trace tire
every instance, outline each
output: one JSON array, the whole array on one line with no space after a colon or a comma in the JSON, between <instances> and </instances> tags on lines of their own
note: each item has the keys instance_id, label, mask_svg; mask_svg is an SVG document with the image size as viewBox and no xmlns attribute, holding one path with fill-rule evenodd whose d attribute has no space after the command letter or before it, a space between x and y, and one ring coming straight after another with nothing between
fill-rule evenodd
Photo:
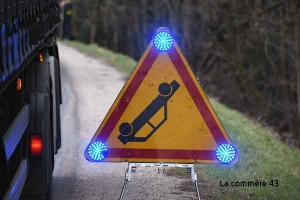
<instances>
[{"instance_id":1,"label":"tire","mask_svg":"<svg viewBox=\"0 0 300 200\"><path fill-rule=\"evenodd\" d=\"M32 134L41 134L42 136L43 146L42 155L33 157L29 154L28 158L29 162L29 171L25 186L23 190L23 195L21 199L41 199L52 200L52 174L54 166L54 157L53 124L52 105L51 82L50 70L47 63L32 63L32 65L27 67L25 71L25 80L27 80L27 84L25 84L25 94L27 97L31 112L29 125L28 128L28 138L30 138Z\"/></svg>"},{"instance_id":2,"label":"tire","mask_svg":"<svg viewBox=\"0 0 300 200\"><path fill-rule=\"evenodd\" d=\"M48 125L48 133L49 143L48 156L48 160L47 162L49 167L48 168L48 173L49 177L48 184L48 189L46 195L44 195L45 199L48 200L52 200L52 181L53 177L54 161L54 156L53 139L53 134L52 136L53 130L52 113L52 104L51 91L49 97L50 107L48 115L49 116Z\"/></svg>"}]
</instances>

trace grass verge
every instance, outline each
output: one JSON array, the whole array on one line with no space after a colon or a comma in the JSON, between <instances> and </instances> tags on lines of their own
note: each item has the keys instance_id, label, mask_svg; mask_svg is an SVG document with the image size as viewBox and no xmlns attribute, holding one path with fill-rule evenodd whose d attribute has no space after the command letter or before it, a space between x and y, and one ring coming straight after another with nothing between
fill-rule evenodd
<instances>
[{"instance_id":1,"label":"grass verge","mask_svg":"<svg viewBox=\"0 0 300 200\"><path fill-rule=\"evenodd\" d=\"M237 111L231 109L219 103L211 97L210 100L224 126L239 151L239 159L237 163L232 165L196 164L196 170L198 173L201 193L203 199L300 199L300 153L298 149L290 147L279 141L272 135L259 125L254 123ZM242 181L251 182L266 182L266 186L241 186ZM169 169L168 174L179 174L186 178L185 172L177 169ZM224 186L225 182L239 182L240 186Z\"/></svg>"},{"instance_id":2,"label":"grass verge","mask_svg":"<svg viewBox=\"0 0 300 200\"><path fill-rule=\"evenodd\" d=\"M132 71L135 66L137 62L131 58L125 55L118 53L116 53L101 47L95 44L90 45L78 42L78 41L63 40L59 40L59 42L75 48L84 53L89 55L93 57L100 57L110 65L116 67L120 70L124 72L129 73Z\"/></svg>"},{"instance_id":3,"label":"grass verge","mask_svg":"<svg viewBox=\"0 0 300 200\"><path fill-rule=\"evenodd\" d=\"M254 123L237 111L231 109L219 103L212 98L209 98L220 119L239 152L239 161L234 165L197 164L196 169L198 176L201 194L202 199L300 199L300 150L288 146L279 141L272 135L259 125ZM96 57L102 57L112 65L117 67L124 72L130 73L137 63L134 60L124 55L113 53L113 52L99 47L95 45L86 45L78 42L70 41L61 41L65 44L76 48L81 51ZM220 181L224 185L226 181L230 184L233 182L266 182L266 186L249 186L251 187L240 186L221 186ZM189 178L185 170L177 169L170 169L165 173L187 179ZM195 189L191 183L183 182L180 188L183 191L194 191ZM278 186L274 185L278 182Z\"/></svg>"},{"instance_id":4,"label":"grass verge","mask_svg":"<svg viewBox=\"0 0 300 200\"><path fill-rule=\"evenodd\" d=\"M219 182L220 180L233 181L263 181L267 182L267 187L248 187L230 188L233 190L238 190L244 192L245 195L254 199L295 199L299 198L300 192L300 153L299 149L288 146L278 140L259 125L252 122L246 118L240 113L225 106L215 101L211 101L227 131L239 150L240 158L237 164L232 166L199 166L199 173L208 173ZM278 182L278 186L275 186L276 179Z\"/></svg>"}]
</instances>

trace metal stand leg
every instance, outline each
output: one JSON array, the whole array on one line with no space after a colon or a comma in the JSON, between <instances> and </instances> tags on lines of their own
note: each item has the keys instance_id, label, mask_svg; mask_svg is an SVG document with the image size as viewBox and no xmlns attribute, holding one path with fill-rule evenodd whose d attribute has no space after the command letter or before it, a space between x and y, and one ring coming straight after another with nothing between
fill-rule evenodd
<instances>
[{"instance_id":1,"label":"metal stand leg","mask_svg":"<svg viewBox=\"0 0 300 200\"><path fill-rule=\"evenodd\" d=\"M197 175L196 171L194 175L195 175L195 183L196 189L198 200L200 200L200 191L198 187Z\"/></svg>"},{"instance_id":2,"label":"metal stand leg","mask_svg":"<svg viewBox=\"0 0 300 200\"><path fill-rule=\"evenodd\" d=\"M121 194L119 200L122 200L124 195L127 183L128 182L132 181L131 180L131 174L132 164L130 163L128 163L128 167L125 173L125 177L123 186Z\"/></svg>"},{"instance_id":3,"label":"metal stand leg","mask_svg":"<svg viewBox=\"0 0 300 200\"><path fill-rule=\"evenodd\" d=\"M196 190L197 194L198 200L202 200L200 198L200 191L198 186L197 177L197 172L195 172L194 165L192 165L191 168L191 181L195 183Z\"/></svg>"},{"instance_id":4,"label":"metal stand leg","mask_svg":"<svg viewBox=\"0 0 300 200\"><path fill-rule=\"evenodd\" d=\"M196 190L197 194L198 200L202 200L200 198L200 191L198 186L197 177L197 172L195 172L195 169L194 164L182 164L164 163L128 163L128 167L125 173L125 177L123 186L121 194L119 200L122 200L124 195L127 183L131 181L131 174L132 170L135 171L137 166L143 166L148 167L153 166L158 167L175 167L190 168L191 170L191 181L195 183ZM158 168L158 172L159 174L159 170ZM164 168L163 169L164 172Z\"/></svg>"},{"instance_id":5,"label":"metal stand leg","mask_svg":"<svg viewBox=\"0 0 300 200\"><path fill-rule=\"evenodd\" d=\"M124 182L121 194L119 200L122 200L123 198L123 197L126 187L128 181L125 177ZM127 174L127 169L125 173L126 174ZM126 176L127 175L125 175L125 176Z\"/></svg>"}]
</instances>

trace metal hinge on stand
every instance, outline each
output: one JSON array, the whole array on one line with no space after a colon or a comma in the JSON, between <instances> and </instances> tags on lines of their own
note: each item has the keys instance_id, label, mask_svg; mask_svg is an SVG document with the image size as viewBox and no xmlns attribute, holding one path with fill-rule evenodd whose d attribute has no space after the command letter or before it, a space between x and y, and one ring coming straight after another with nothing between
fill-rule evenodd
<instances>
[{"instance_id":1,"label":"metal hinge on stand","mask_svg":"<svg viewBox=\"0 0 300 200\"><path fill-rule=\"evenodd\" d=\"M196 190L197 194L198 200L200 200L200 191L198 186L197 177L197 172L195 172L195 169L194 164L182 164L164 163L128 163L128 167L125 173L125 177L123 186L119 200L122 200L124 195L127 183L131 181L132 174L131 172L135 171L137 167L137 166L152 167L176 167L185 168L189 170L190 170L191 176L191 181L195 183Z\"/></svg>"}]
</instances>

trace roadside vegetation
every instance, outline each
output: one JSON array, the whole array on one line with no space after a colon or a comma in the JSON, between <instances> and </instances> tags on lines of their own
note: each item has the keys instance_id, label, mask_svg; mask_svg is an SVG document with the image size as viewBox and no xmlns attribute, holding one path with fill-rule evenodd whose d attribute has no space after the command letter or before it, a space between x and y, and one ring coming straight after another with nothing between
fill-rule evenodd
<instances>
[{"instance_id":1,"label":"roadside vegetation","mask_svg":"<svg viewBox=\"0 0 300 200\"><path fill-rule=\"evenodd\" d=\"M103 60L112 66L116 67L120 70L124 72L129 73L132 71L135 66L137 62L131 58L127 56L122 54L116 53L107 49L100 47L99 46L95 44L89 45L76 41L62 40L59 41L62 42L62 43L68 45L77 49L80 51L85 53L93 57L97 58L101 57L102 59Z\"/></svg>"},{"instance_id":2,"label":"roadside vegetation","mask_svg":"<svg viewBox=\"0 0 300 200\"><path fill-rule=\"evenodd\" d=\"M115 52L120 52L137 60L146 48L148 43L157 29L163 26L168 27L194 71L206 75L201 78L201 82L206 86L206 92L215 97L224 104L254 118L276 130L281 140L290 145L300 147L300 33L300 8L298 0L258 0L254 1L244 0L203 0L199 1L187 0L183 1L167 0L122 1L118 0L93 0L85 1L73 0L72 30L76 40L92 44L96 43Z\"/></svg>"},{"instance_id":3,"label":"roadside vegetation","mask_svg":"<svg viewBox=\"0 0 300 200\"><path fill-rule=\"evenodd\" d=\"M229 135L239 151L239 161L234 165L197 164L196 168L201 195L202 199L299 199L300 193L300 153L299 149L288 146L276 138L271 129L265 128L249 119L239 112L221 104L213 98L209 97L212 104ZM96 57L100 57L119 69L124 72L130 73L136 64L136 61L124 55L115 53L95 45L86 45L78 42L70 41L60 41L65 44L74 47L83 52ZM180 188L183 191L195 192L195 187L189 180L189 176L184 169L167 169L166 174L183 178L187 180ZM266 186L251 186L247 187L243 186L235 187L231 186L227 187L220 185L220 181L224 185L226 181L230 184L232 182L266 182Z\"/></svg>"}]
</instances>

